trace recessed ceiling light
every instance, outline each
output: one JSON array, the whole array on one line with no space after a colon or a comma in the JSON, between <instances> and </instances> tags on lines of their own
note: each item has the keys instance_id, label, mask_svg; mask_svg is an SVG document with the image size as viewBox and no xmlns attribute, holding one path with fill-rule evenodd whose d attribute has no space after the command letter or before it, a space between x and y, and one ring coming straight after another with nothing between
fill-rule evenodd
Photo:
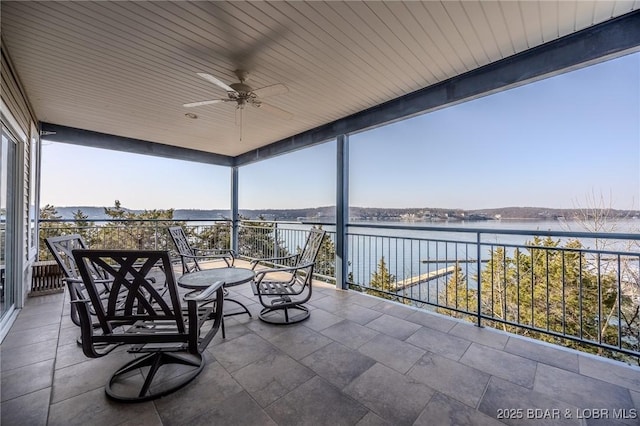
<instances>
[{"instance_id":1,"label":"recessed ceiling light","mask_svg":"<svg viewBox=\"0 0 640 426\"><path fill-rule=\"evenodd\" d=\"M184 115L188 118L192 119L196 119L199 117L196 114L192 113L187 113Z\"/></svg>"}]
</instances>

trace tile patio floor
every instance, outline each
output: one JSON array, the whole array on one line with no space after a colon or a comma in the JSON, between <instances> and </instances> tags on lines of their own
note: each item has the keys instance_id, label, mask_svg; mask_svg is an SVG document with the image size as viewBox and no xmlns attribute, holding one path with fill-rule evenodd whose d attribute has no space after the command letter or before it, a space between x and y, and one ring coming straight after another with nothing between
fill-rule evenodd
<instances>
[{"instance_id":1,"label":"tile patio floor","mask_svg":"<svg viewBox=\"0 0 640 426\"><path fill-rule=\"evenodd\" d=\"M495 331L353 292L338 291L324 283L316 285L310 307L312 311L310 319L298 325L279 327L265 324L256 318L259 308L248 284L231 289L236 299L246 302L255 316L233 316L226 319L226 340L219 333L207 350L208 362L203 372L188 386L164 398L140 404L115 403L106 398L103 387L109 376L129 355L121 350L99 359L86 359L75 342L79 330L70 321L64 293L30 298L0 348L1 368L1 425L8 425L433 425L640 424L638 418L612 419L616 416L634 417L640 410L640 369L588 355ZM496 418L505 409L514 409L510 414L523 419ZM550 419L533 419L534 415L549 414ZM598 414L606 419L585 419Z\"/></svg>"}]
</instances>

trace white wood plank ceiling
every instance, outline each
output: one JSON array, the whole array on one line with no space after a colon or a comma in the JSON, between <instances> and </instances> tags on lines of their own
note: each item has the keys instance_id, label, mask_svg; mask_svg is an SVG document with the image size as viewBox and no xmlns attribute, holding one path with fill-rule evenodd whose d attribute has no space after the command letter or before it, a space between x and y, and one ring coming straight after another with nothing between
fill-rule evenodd
<instances>
[{"instance_id":1,"label":"white wood plank ceiling","mask_svg":"<svg viewBox=\"0 0 640 426\"><path fill-rule=\"evenodd\" d=\"M639 8L640 1L515 1L339 2L138 2L134 1L30 2L1 1L1 35L40 121L234 156L327 123ZM241 142L234 103L222 103L186 109L183 103L227 97L224 90L196 75L200 72L208 73L228 84L236 82L235 69L249 71L247 83L255 89L282 82L290 92L263 99L267 103L294 114L290 120L262 109L247 107L243 118ZM188 119L185 113L196 113L199 119Z\"/></svg>"}]
</instances>

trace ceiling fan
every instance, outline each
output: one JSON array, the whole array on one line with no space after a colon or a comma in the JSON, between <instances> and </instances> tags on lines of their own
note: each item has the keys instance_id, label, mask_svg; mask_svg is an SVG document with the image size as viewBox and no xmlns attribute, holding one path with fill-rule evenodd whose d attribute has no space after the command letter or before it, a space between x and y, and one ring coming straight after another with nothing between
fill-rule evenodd
<instances>
[{"instance_id":1,"label":"ceiling fan","mask_svg":"<svg viewBox=\"0 0 640 426\"><path fill-rule=\"evenodd\" d=\"M291 119L294 114L264 102L260 99L286 93L290 90L283 84L276 84L257 89L254 89L246 83L248 72L241 70L233 71L240 81L228 85L210 74L204 73L197 73L198 76L218 86L227 91L227 98L222 98L195 102L183 104L183 106L188 108L209 105L218 103L235 102L237 111L236 118L236 123L242 130L242 121L243 111L246 105L250 105L254 107L259 108L284 119ZM242 133L239 138L242 139Z\"/></svg>"}]
</instances>

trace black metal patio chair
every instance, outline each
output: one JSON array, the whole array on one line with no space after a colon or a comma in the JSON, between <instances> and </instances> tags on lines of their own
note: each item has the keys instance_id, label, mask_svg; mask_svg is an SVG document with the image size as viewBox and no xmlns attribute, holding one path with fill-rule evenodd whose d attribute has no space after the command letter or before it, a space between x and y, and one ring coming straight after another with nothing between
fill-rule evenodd
<instances>
[{"instance_id":1,"label":"black metal patio chair","mask_svg":"<svg viewBox=\"0 0 640 426\"><path fill-rule=\"evenodd\" d=\"M222 259L225 263L226 267L233 267L235 260L235 254L233 250L217 249L211 249L207 250L194 248L189 244L186 234L181 226L167 228L181 259L182 269L183 274L193 273L202 270L199 261L212 260L216 261ZM252 317L251 312L242 302L228 297L228 289L224 288L225 301L234 303L239 306L241 310L225 314L224 317L247 314ZM226 338L225 330L223 321L222 328L222 337Z\"/></svg>"},{"instance_id":2,"label":"black metal patio chair","mask_svg":"<svg viewBox=\"0 0 640 426\"><path fill-rule=\"evenodd\" d=\"M62 271L64 276L63 281L66 283L71 301L82 299L86 299L83 282L74 258L71 252L76 249L87 249L88 245L80 234L71 234L69 235L57 236L45 238L45 243L50 252ZM110 280L103 271L94 268L91 272L95 276L96 282L100 284L100 288L102 297L106 295L110 289ZM71 317L72 321L75 325L80 326L76 305L71 303Z\"/></svg>"},{"instance_id":3,"label":"black metal patio chair","mask_svg":"<svg viewBox=\"0 0 640 426\"><path fill-rule=\"evenodd\" d=\"M196 296L186 298L186 309L182 304L167 251L107 250L75 249L73 254L84 283L89 300L77 300L72 303L76 305L81 326L83 352L87 357L94 358L105 356L118 346L131 345L128 351L138 356L114 372L105 386L105 392L110 398L127 402L140 402L157 398L175 391L193 380L204 369L205 359L202 354L220 328L223 310L223 282L216 282ZM92 272L96 268L104 270L111 282L111 290L107 299L102 297L101 286ZM167 291L163 297L149 281L150 273L163 272ZM95 333L89 308L94 308L101 333Z\"/></svg>"},{"instance_id":4,"label":"black metal patio chair","mask_svg":"<svg viewBox=\"0 0 640 426\"><path fill-rule=\"evenodd\" d=\"M82 278L75 260L71 252L76 249L89 249L88 245L82 236L78 234L70 234L45 238L45 243L57 263L62 271L64 276L63 280L66 284L68 289L71 302L82 299L87 299ZM95 279L96 283L100 284L102 298L108 297L111 287L111 279L104 271L99 268L92 266L91 272ZM71 320L75 325L80 326L76 305L71 303ZM160 284L157 288L160 291L164 291L164 284ZM149 277L149 283L155 283L155 277Z\"/></svg>"},{"instance_id":5,"label":"black metal patio chair","mask_svg":"<svg viewBox=\"0 0 640 426\"><path fill-rule=\"evenodd\" d=\"M257 270L253 284L254 294L258 296L259 300L263 307L259 315L260 319L265 322L275 324L290 324L302 321L309 317L309 309L303 304L310 300L312 293L312 280L314 267L318 253L325 235L325 231L314 228L309 231L306 242L300 253L282 257L256 259L251 262L254 270L258 264L265 263L275 266L267 269ZM293 266L279 266L286 263L293 264Z\"/></svg>"},{"instance_id":6,"label":"black metal patio chair","mask_svg":"<svg viewBox=\"0 0 640 426\"><path fill-rule=\"evenodd\" d=\"M174 227L169 227L168 231L180 257L183 271L183 274L202 270L199 262L207 260L223 260L229 268L234 265L235 257L233 250L207 249L209 250L195 248L190 245L184 229L178 225Z\"/></svg>"}]
</instances>

